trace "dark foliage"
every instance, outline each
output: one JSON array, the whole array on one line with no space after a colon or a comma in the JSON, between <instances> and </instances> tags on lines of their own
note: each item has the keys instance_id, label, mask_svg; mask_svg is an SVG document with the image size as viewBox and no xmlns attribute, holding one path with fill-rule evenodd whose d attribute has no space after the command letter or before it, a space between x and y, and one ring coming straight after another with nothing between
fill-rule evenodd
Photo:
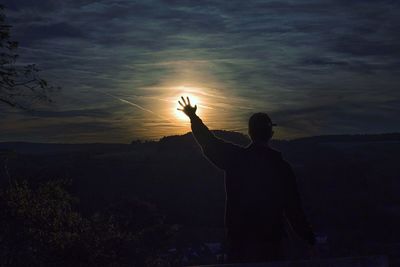
<instances>
[{"instance_id":1,"label":"dark foliage","mask_svg":"<svg viewBox=\"0 0 400 267\"><path fill-rule=\"evenodd\" d=\"M111 207L90 217L85 217L77 211L76 206L78 200L70 195L64 188L64 184L59 181L50 181L35 187L24 182L14 182L6 189L0 193L0 266L154 266L162 260L157 256L170 237L168 229L163 223L163 219L154 207L147 203L132 200L116 203Z\"/></svg>"}]
</instances>

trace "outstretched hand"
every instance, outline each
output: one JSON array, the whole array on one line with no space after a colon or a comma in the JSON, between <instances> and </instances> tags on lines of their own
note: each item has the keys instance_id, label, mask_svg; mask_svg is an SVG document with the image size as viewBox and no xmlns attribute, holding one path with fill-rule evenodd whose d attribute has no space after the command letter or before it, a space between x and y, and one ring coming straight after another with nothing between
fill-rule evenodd
<instances>
[{"instance_id":1,"label":"outstretched hand","mask_svg":"<svg viewBox=\"0 0 400 267\"><path fill-rule=\"evenodd\" d=\"M195 114L197 109L197 105L193 106L192 107L189 98L190 97L186 97L186 101L185 98L182 96L181 95L182 102L180 101L178 101L179 105L183 108L179 108L177 109L183 112L190 118L191 118L196 115Z\"/></svg>"}]
</instances>

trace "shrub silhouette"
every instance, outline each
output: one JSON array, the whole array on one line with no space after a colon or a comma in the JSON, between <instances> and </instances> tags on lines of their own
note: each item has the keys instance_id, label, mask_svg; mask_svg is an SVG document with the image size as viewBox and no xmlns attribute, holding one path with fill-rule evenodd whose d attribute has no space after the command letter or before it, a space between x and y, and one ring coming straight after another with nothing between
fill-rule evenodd
<instances>
[{"instance_id":1,"label":"shrub silhouette","mask_svg":"<svg viewBox=\"0 0 400 267\"><path fill-rule=\"evenodd\" d=\"M138 201L124 201L115 204L103 212L99 212L87 219L75 209L78 200L65 191L63 182L57 181L50 181L34 188L25 181L11 183L8 188L0 192L0 266L149 266L160 260L156 257L168 240L168 229L163 223L163 217L159 215L154 207L149 204Z\"/></svg>"}]
</instances>

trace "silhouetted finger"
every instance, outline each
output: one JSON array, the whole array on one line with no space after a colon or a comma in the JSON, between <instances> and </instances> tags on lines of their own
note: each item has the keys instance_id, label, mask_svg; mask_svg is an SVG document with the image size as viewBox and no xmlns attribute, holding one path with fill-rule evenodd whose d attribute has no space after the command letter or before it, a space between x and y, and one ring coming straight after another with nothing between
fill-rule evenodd
<instances>
[{"instance_id":1,"label":"silhouetted finger","mask_svg":"<svg viewBox=\"0 0 400 267\"><path fill-rule=\"evenodd\" d=\"M187 104L183 96L181 96L181 98L183 102L185 105L186 107Z\"/></svg>"},{"instance_id":2,"label":"silhouetted finger","mask_svg":"<svg viewBox=\"0 0 400 267\"><path fill-rule=\"evenodd\" d=\"M187 95L187 100L189 107L191 105L190 101L188 96Z\"/></svg>"},{"instance_id":3,"label":"silhouetted finger","mask_svg":"<svg viewBox=\"0 0 400 267\"><path fill-rule=\"evenodd\" d=\"M181 105L180 106L184 108L185 106L179 101L177 102Z\"/></svg>"},{"instance_id":4,"label":"silhouetted finger","mask_svg":"<svg viewBox=\"0 0 400 267\"><path fill-rule=\"evenodd\" d=\"M181 111L185 111L183 109L179 108L177 108L177 110Z\"/></svg>"}]
</instances>

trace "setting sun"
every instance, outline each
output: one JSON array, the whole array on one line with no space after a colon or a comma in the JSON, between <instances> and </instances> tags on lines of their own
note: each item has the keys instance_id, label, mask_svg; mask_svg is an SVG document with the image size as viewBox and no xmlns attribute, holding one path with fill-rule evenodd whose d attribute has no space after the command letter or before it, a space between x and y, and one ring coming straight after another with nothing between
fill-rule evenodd
<instances>
[{"instance_id":1,"label":"setting sun","mask_svg":"<svg viewBox=\"0 0 400 267\"><path fill-rule=\"evenodd\" d=\"M179 105L178 100L182 103L181 96L176 96L176 100L177 98L174 110L176 117L181 120L188 120L188 118L184 113L183 111L179 110L178 111L178 107L179 109L183 108ZM186 97L189 97L191 106L199 105L199 103L198 98L192 95L183 94L182 97L183 95L186 101Z\"/></svg>"},{"instance_id":2,"label":"setting sun","mask_svg":"<svg viewBox=\"0 0 400 267\"><path fill-rule=\"evenodd\" d=\"M182 86L178 88L181 89L181 90L180 94L175 97L174 108L174 114L176 118L180 120L187 121L189 120L187 116L180 110L179 111L178 108L180 109L183 108L179 105L178 101L182 101L181 97L182 95L185 99L186 100L188 96L190 100L190 104L193 106L197 105L198 107L201 103L200 98L196 95L196 91L200 89L198 88ZM201 114L199 110L198 108L197 114Z\"/></svg>"}]
</instances>

